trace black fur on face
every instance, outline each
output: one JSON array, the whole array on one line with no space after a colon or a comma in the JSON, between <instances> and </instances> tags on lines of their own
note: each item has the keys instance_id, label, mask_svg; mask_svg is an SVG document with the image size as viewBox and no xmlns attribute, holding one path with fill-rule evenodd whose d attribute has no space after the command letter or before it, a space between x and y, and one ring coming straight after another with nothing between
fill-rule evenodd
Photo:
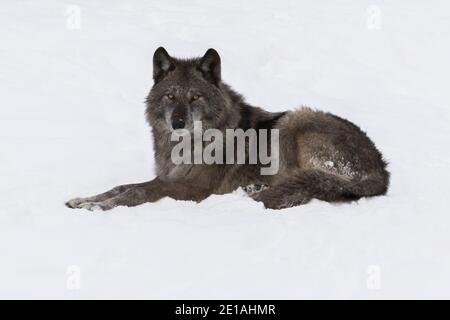
<instances>
[{"instance_id":1,"label":"black fur on face","mask_svg":"<svg viewBox=\"0 0 450 320\"><path fill-rule=\"evenodd\" d=\"M164 48L160 47L155 52L153 58L153 72L154 84L147 98L147 118L150 124L155 130L170 131L174 129L185 128L193 131L194 121L202 121L203 129L214 128L223 129L227 105L230 105L226 90L222 90L220 57L216 50L210 48L203 57L194 59L179 59L171 57Z\"/></svg>"}]
</instances>

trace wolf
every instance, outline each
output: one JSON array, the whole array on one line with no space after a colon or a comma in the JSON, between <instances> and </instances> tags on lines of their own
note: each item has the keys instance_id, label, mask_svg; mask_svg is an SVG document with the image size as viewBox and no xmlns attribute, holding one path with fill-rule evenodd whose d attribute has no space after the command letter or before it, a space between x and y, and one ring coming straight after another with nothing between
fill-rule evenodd
<instances>
[{"instance_id":1,"label":"wolf","mask_svg":"<svg viewBox=\"0 0 450 320\"><path fill-rule=\"evenodd\" d=\"M156 176L153 180L141 183L121 185L101 194L92 197L72 199L65 204L70 208L76 208L108 210L118 206L134 206L168 197L178 200L202 201L211 195L230 193L239 188L243 188L251 198L262 203L267 209L281 209L306 204L313 198L329 202L349 202L365 197L387 194L390 176L386 162L374 144L359 127L347 120L332 114L305 107L283 112L269 112L247 103L244 98L223 81L221 75L221 58L216 50L209 48L201 58L181 59L170 56L163 47L159 47L153 54L153 75L154 83L146 99L146 118L152 129ZM170 137L174 130L183 129L190 131L194 130L194 121L202 121L203 129L213 128L222 131L229 129L274 129L279 131L279 171L272 175L260 175L261 163L251 164L176 164L171 161L171 151L175 143Z\"/></svg>"}]
</instances>

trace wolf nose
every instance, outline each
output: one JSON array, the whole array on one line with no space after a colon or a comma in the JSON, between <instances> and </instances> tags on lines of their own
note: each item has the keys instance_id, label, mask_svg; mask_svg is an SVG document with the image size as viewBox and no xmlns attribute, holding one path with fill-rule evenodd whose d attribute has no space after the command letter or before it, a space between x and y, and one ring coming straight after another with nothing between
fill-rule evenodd
<instances>
[{"instance_id":1,"label":"wolf nose","mask_svg":"<svg viewBox=\"0 0 450 320\"><path fill-rule=\"evenodd\" d=\"M177 119L173 119L172 124L173 129L183 129L185 127L185 123L184 119L180 118L175 118Z\"/></svg>"}]
</instances>

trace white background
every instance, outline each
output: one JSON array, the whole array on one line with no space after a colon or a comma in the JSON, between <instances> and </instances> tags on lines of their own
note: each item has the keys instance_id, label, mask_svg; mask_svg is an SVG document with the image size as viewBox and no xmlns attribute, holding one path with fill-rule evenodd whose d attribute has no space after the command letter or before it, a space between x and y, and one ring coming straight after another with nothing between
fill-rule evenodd
<instances>
[{"instance_id":1,"label":"white background","mask_svg":"<svg viewBox=\"0 0 450 320\"><path fill-rule=\"evenodd\" d=\"M446 1L222 1L27 1L1 0L0 17L0 298L287 298L450 298L450 275L449 144L450 7ZM282 211L264 210L261 204L251 201L241 190L226 196L213 196L198 204L167 199L133 208L118 208L106 213L66 209L63 202L71 198L99 193L119 184L144 181L153 178L154 167L151 134L144 118L144 99L152 84L152 54L161 45L177 57L201 56L211 46L221 53L224 80L246 96L248 102L275 111L306 105L348 118L365 129L389 162L392 180L388 196L337 205L314 200L307 205ZM71 284L70 265L81 272L79 289Z\"/></svg>"}]
</instances>

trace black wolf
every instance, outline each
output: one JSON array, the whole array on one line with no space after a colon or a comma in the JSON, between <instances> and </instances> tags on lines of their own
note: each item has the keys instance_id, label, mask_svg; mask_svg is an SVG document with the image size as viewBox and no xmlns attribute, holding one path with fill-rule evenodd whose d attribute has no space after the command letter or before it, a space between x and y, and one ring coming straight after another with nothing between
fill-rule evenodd
<instances>
[{"instance_id":1,"label":"black wolf","mask_svg":"<svg viewBox=\"0 0 450 320\"><path fill-rule=\"evenodd\" d=\"M153 59L153 72L154 84L146 100L146 117L152 128L156 165L156 178L148 182L118 186L100 195L70 200L66 205L71 208L99 209L108 210L117 206L134 206L168 197L179 200L201 201L211 195L229 193L240 187L244 188L254 200L262 202L266 208L279 209L305 204L313 198L331 202L349 201L368 196L383 195L388 191L389 174L382 156L373 143L359 127L346 120L331 114L304 108L293 111L272 113L246 103L242 97L221 80L221 59L215 49L209 49L202 58L180 59L171 57L164 48L160 47L155 51ZM276 175L260 175L261 164L174 164L171 160L171 153L174 143L169 137L174 129L193 129L194 121L202 121L203 129L214 128L223 131L227 129L279 129L279 169Z\"/></svg>"}]
</instances>

